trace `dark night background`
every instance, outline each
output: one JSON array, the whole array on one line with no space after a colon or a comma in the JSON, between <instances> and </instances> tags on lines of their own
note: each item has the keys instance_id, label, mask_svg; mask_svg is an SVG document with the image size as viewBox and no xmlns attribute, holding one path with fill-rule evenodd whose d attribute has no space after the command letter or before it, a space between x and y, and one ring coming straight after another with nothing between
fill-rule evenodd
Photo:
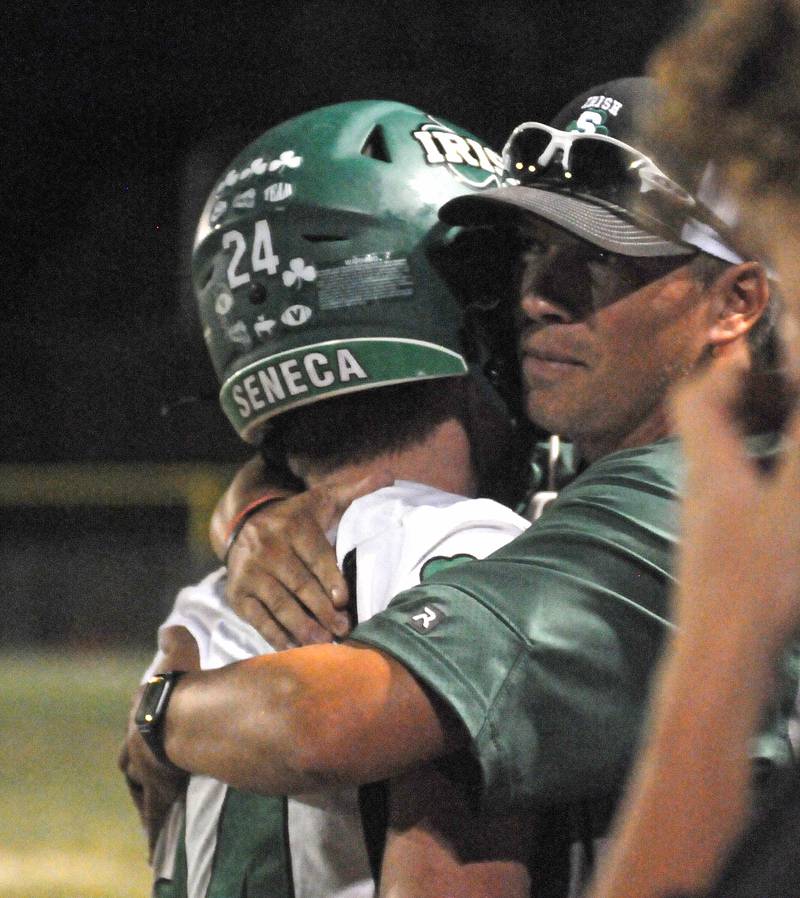
<instances>
[{"instance_id":1,"label":"dark night background","mask_svg":"<svg viewBox=\"0 0 800 898\"><path fill-rule=\"evenodd\" d=\"M610 78L641 73L647 52L666 35L685 10L682 0L438 2L434 0L275 2L172 6L153 3L22 3L6 8L4 71L1 87L4 113L1 213L3 226L2 421L0 476L11 477L9 463L231 461L247 455L214 402L184 403L164 417L160 407L188 395L214 396L216 385L192 311L187 262L194 224L208 190L231 157L266 128L308 108L349 99L386 98L404 101L468 127L499 149L511 128L524 119L548 119L575 93ZM7 499L0 505L1 527L13 510L16 549L6 549L5 560L17 559L25 541L54 529L58 503L36 512L25 530L26 503ZM100 512L90 514L93 524L73 520L68 531L78 543L88 533L113 531ZM121 532L144 528L153 541L168 515L155 521L127 521ZM74 555L61 538L58 552ZM51 551L41 542L37 558Z\"/></svg>"}]
</instances>

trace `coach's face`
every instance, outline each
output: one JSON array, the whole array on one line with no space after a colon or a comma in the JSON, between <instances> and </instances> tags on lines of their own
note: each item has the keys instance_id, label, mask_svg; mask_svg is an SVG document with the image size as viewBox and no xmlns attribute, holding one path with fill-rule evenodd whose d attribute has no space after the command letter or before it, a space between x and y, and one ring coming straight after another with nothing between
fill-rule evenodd
<instances>
[{"instance_id":1,"label":"coach's face","mask_svg":"<svg viewBox=\"0 0 800 898\"><path fill-rule=\"evenodd\" d=\"M635 259L606 253L554 227L539 223L528 230L529 246L521 258L519 283L521 320L520 356L528 415L534 423L575 442L586 458L594 459L617 449L642 445L668 433L664 401L669 387L695 365L707 350L707 331L713 318L704 291L681 259Z\"/></svg>"}]
</instances>

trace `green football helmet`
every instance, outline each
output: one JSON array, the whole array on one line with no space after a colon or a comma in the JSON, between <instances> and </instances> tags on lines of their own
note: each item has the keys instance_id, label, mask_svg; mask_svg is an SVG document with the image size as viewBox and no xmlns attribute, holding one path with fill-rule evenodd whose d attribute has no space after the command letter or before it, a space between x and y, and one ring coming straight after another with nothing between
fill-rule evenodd
<instances>
[{"instance_id":1,"label":"green football helmet","mask_svg":"<svg viewBox=\"0 0 800 898\"><path fill-rule=\"evenodd\" d=\"M409 381L463 375L468 369L462 338L463 310L434 260L456 231L437 221L437 209L450 198L498 185L502 171L502 159L472 134L410 106L391 101L355 101L312 110L268 130L235 158L209 197L197 229L192 258L192 275L204 337L221 386L220 404L241 438L258 445L270 418L286 410L342 393Z\"/></svg>"}]
</instances>

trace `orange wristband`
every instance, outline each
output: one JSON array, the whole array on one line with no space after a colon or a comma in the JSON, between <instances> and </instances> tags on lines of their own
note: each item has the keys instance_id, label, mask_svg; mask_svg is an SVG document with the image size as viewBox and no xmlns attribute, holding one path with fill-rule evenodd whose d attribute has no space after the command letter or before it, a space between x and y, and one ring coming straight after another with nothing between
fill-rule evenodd
<instances>
[{"instance_id":1,"label":"orange wristband","mask_svg":"<svg viewBox=\"0 0 800 898\"><path fill-rule=\"evenodd\" d=\"M257 498L244 507L232 520L226 539L226 545L224 562L226 567L229 554L238 536L249 518L262 509L271 504L289 497L291 493L273 491Z\"/></svg>"}]
</instances>

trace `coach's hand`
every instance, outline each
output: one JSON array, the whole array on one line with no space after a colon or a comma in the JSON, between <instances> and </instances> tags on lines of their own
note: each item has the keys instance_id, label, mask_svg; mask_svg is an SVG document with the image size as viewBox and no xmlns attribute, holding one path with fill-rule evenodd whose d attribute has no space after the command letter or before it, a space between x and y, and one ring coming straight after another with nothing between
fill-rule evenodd
<instances>
[{"instance_id":1,"label":"coach's hand","mask_svg":"<svg viewBox=\"0 0 800 898\"><path fill-rule=\"evenodd\" d=\"M139 733L133 718L142 691L141 687L134 697L126 737L118 756L118 765L124 776L132 799L137 809L147 836L149 852L151 856L159 833L174 802L185 790L188 775L174 766L161 764L154 756Z\"/></svg>"},{"instance_id":2,"label":"coach's hand","mask_svg":"<svg viewBox=\"0 0 800 898\"><path fill-rule=\"evenodd\" d=\"M354 483L338 484L332 481L322 481L303 493L271 503L248 518L228 552L227 601L235 612L259 631L275 649L330 641L349 632L350 624L347 614L348 591L327 534L353 500L374 490L392 483L393 477L388 473L366 477Z\"/></svg>"}]
</instances>

